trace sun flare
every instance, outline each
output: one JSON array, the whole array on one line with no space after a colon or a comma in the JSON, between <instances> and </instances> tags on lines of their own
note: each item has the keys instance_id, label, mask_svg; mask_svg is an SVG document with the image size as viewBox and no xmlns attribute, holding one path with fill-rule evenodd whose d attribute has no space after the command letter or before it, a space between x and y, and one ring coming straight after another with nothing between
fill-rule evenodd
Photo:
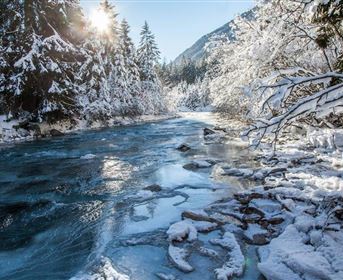
<instances>
[{"instance_id":1,"label":"sun flare","mask_svg":"<svg viewBox=\"0 0 343 280\"><path fill-rule=\"evenodd\" d=\"M94 10L90 17L91 23L91 25L99 31L99 32L104 33L108 32L110 28L110 20L109 15L102 10Z\"/></svg>"}]
</instances>

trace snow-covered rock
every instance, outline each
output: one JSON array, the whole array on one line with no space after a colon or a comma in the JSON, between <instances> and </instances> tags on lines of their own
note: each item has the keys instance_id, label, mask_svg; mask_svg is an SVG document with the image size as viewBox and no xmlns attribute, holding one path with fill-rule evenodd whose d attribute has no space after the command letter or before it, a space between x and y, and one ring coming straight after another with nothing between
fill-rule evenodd
<instances>
[{"instance_id":1,"label":"snow-covered rock","mask_svg":"<svg viewBox=\"0 0 343 280\"><path fill-rule=\"evenodd\" d=\"M277 238L273 239L267 247L269 253L265 254L258 267L261 273L268 279L282 280L285 279L303 279L307 280L318 279L342 279L343 273L343 269L342 262L338 256L343 249L342 236L342 232L333 238L330 234L325 234L325 242L317 248L305 243L307 240L304 233L299 231L295 225L289 225L281 235ZM318 233L312 237L318 240Z\"/></svg>"},{"instance_id":2,"label":"snow-covered rock","mask_svg":"<svg viewBox=\"0 0 343 280\"><path fill-rule=\"evenodd\" d=\"M209 241L213 244L218 245L230 251L227 256L227 260L222 267L215 270L215 273L218 280L226 280L234 276L241 276L243 273L245 263L245 259L240 247L234 235L230 232L226 232L221 239L213 239Z\"/></svg>"},{"instance_id":3,"label":"snow-covered rock","mask_svg":"<svg viewBox=\"0 0 343 280\"><path fill-rule=\"evenodd\" d=\"M197 239L197 236L198 232L207 232L216 229L218 225L215 223L210 222L206 221L195 221L188 219L172 224L169 228L167 232L169 242L170 241L183 241L186 237L188 241L193 241Z\"/></svg>"},{"instance_id":4,"label":"snow-covered rock","mask_svg":"<svg viewBox=\"0 0 343 280\"><path fill-rule=\"evenodd\" d=\"M93 272L87 273L82 273L76 276L71 278L70 280L130 280L130 277L117 271L113 266L111 260L108 258L103 258L100 265L95 268Z\"/></svg>"},{"instance_id":5,"label":"snow-covered rock","mask_svg":"<svg viewBox=\"0 0 343 280\"><path fill-rule=\"evenodd\" d=\"M182 248L179 248L170 244L168 248L168 255L170 259L177 268L184 272L190 272L194 270L194 269L186 260L186 259L189 254L187 250Z\"/></svg>"},{"instance_id":6,"label":"snow-covered rock","mask_svg":"<svg viewBox=\"0 0 343 280\"><path fill-rule=\"evenodd\" d=\"M96 155L92 154L87 154L85 155L80 157L80 159L88 160L96 158Z\"/></svg>"}]
</instances>

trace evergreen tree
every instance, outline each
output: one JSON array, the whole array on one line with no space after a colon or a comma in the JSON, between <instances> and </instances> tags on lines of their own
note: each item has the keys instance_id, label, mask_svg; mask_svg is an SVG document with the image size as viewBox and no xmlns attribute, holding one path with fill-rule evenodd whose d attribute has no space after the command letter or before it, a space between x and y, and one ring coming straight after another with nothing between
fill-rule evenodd
<instances>
[{"instance_id":1,"label":"evergreen tree","mask_svg":"<svg viewBox=\"0 0 343 280\"><path fill-rule=\"evenodd\" d=\"M100 120L105 122L115 115L121 115L124 101L121 95L122 93L119 89L123 80L123 68L121 55L118 42L118 31L117 14L115 11L115 7L105 0L103 0L98 7L99 12L108 18L109 25L108 29L102 30L91 29L87 35L87 39L83 47L87 54L87 59L80 69L79 73L81 77L83 93L79 97L79 103L82 109L83 115L89 122L96 120Z\"/></svg>"},{"instance_id":2,"label":"evergreen tree","mask_svg":"<svg viewBox=\"0 0 343 280\"><path fill-rule=\"evenodd\" d=\"M139 102L140 96L140 75L139 68L137 64L136 51L133 43L129 35L130 28L126 20L124 19L121 24L121 30L119 38L120 46L124 61L126 72L126 85L128 93L132 96L132 104L131 113L136 114L143 110L142 109Z\"/></svg>"},{"instance_id":3,"label":"evergreen tree","mask_svg":"<svg viewBox=\"0 0 343 280\"><path fill-rule=\"evenodd\" d=\"M56 0L47 1L41 0L32 1L28 0L24 1L16 0L14 1L2 1L1 10L6 9L1 15L0 27L4 34L1 44L1 55L0 72L2 73L0 83L0 92L5 105L3 111L16 117L28 114L30 120L44 120L54 121L73 114L78 110L75 106L75 96L79 90L76 82L78 78L75 74L75 69L84 56L76 46L82 41L82 36L75 36L75 29L83 29L83 15L77 0L70 0L66 1Z\"/></svg>"},{"instance_id":4,"label":"evergreen tree","mask_svg":"<svg viewBox=\"0 0 343 280\"><path fill-rule=\"evenodd\" d=\"M160 53L156 44L154 36L150 30L148 25L146 21L141 32L141 39L139 47L137 51L138 63L140 70L141 83L142 99L141 101L144 108L144 113L154 114L159 113L161 110L165 110L164 106L164 102L162 99L162 87L157 75L156 71L156 67L159 57Z\"/></svg>"},{"instance_id":5,"label":"evergreen tree","mask_svg":"<svg viewBox=\"0 0 343 280\"><path fill-rule=\"evenodd\" d=\"M138 50L138 61L141 72L141 81L147 81L156 82L157 78L155 67L158 61L160 54L154 36L150 30L147 21L145 23L140 34L141 38L140 44Z\"/></svg>"}]
</instances>

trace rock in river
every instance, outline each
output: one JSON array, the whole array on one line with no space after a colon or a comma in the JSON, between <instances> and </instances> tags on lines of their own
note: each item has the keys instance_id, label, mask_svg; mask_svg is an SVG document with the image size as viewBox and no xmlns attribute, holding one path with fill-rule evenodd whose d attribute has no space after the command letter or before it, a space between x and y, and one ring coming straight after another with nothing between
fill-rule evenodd
<instances>
[{"instance_id":1,"label":"rock in river","mask_svg":"<svg viewBox=\"0 0 343 280\"><path fill-rule=\"evenodd\" d=\"M52 129L51 131L50 129L50 135L54 137L63 136L65 136L63 135L65 134L60 131L56 129Z\"/></svg>"}]
</instances>

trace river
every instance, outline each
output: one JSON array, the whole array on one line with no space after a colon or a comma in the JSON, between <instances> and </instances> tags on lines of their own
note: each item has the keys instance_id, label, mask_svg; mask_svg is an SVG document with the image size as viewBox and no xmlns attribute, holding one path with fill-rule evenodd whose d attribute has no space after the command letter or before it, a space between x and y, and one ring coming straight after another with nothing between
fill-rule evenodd
<instances>
[{"instance_id":1,"label":"river","mask_svg":"<svg viewBox=\"0 0 343 280\"><path fill-rule=\"evenodd\" d=\"M165 233L171 223L180 220L182 211L201 208L213 202L230 196L247 185L232 181L219 181L211 177L211 169L207 168L192 172L181 167L194 159L209 159L219 161L247 163L251 162L251 155L242 145L229 142L225 144L205 142L202 128L228 122L216 115L207 113L188 113L179 118L138 125L118 127L74 133L58 138L51 138L0 147L0 279L69 279L73 277L99 279L112 279L104 275L109 272L103 260L109 260L117 270L135 280L148 280L157 279L156 272L171 273L181 279L214 279L213 270L215 263L195 254L190 259L196 270L188 275L176 270L167 259L166 250L168 245ZM142 188L157 183L163 190L153 195ZM180 143L187 143L193 148L189 152L183 153L175 149ZM138 240L143 240L144 245L129 246L128 240ZM203 243L218 232L200 236Z\"/></svg>"}]
</instances>

